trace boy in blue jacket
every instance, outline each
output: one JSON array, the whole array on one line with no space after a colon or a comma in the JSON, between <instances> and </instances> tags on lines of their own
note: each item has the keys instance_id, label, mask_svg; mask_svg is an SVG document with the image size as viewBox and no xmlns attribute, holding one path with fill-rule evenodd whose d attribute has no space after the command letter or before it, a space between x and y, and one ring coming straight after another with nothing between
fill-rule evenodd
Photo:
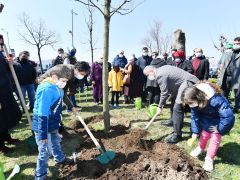
<instances>
[{"instance_id":1,"label":"boy in blue jacket","mask_svg":"<svg viewBox=\"0 0 240 180\"><path fill-rule=\"evenodd\" d=\"M62 164L66 159L61 149L60 140L61 140L59 134L58 135L59 124L61 120L62 104L62 99L64 94L63 89L68 81L71 77L71 72L67 68L63 67L61 68L57 68L51 72L50 77L46 78L38 87L36 94L36 98L33 111L32 126L32 130L34 131L39 153L38 155L36 171L35 172L35 180L43 180L47 176L47 172L48 164L49 154L53 155L54 159L57 164Z\"/></svg>"},{"instance_id":2,"label":"boy in blue jacket","mask_svg":"<svg viewBox=\"0 0 240 180\"><path fill-rule=\"evenodd\" d=\"M208 82L202 82L196 85L185 89L182 94L182 102L189 105L191 109L191 121L192 139L196 139L199 134L200 137L199 144L196 149L195 149L189 154L194 158L198 157L205 148L207 144L208 140L210 140L206 155L205 160L203 167L206 171L213 171L213 161L218 149L221 142L221 137L229 132L232 128L234 124L235 118L233 112L229 103L225 97L220 94L221 90L215 85Z\"/></svg>"}]
</instances>

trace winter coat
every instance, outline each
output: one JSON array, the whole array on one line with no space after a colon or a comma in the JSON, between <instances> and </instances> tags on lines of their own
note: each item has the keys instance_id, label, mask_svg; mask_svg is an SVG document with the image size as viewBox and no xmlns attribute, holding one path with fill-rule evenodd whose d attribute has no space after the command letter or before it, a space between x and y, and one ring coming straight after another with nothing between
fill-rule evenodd
<instances>
[{"instance_id":1,"label":"winter coat","mask_svg":"<svg viewBox=\"0 0 240 180\"><path fill-rule=\"evenodd\" d=\"M38 87L36 94L36 98L33 111L32 126L32 130L37 133L39 134L40 140L42 140L47 139L47 135L48 133L58 129L59 128L59 124L61 120L62 105L62 101L63 95L64 94L63 90L58 88L58 86L49 82L42 82Z\"/></svg>"},{"instance_id":2,"label":"winter coat","mask_svg":"<svg viewBox=\"0 0 240 180\"><path fill-rule=\"evenodd\" d=\"M145 83L147 81L147 77L144 75L143 71L146 66L150 65L150 64L152 61L152 57L148 56L142 56L140 57L139 57L136 63L140 68L141 72L141 76L140 77L142 82Z\"/></svg>"},{"instance_id":3,"label":"winter coat","mask_svg":"<svg viewBox=\"0 0 240 180\"><path fill-rule=\"evenodd\" d=\"M157 84L159 85L161 92L159 107L161 107L165 105L167 100L170 94L173 97L177 97L176 101L181 101L180 98L179 94L178 96L180 86L183 84L181 83L190 82L193 84L195 84L198 80L195 76L179 68L172 66L168 65L164 65L164 66L158 68L155 75Z\"/></svg>"},{"instance_id":4,"label":"winter coat","mask_svg":"<svg viewBox=\"0 0 240 180\"><path fill-rule=\"evenodd\" d=\"M119 65L120 68L125 68L126 64L127 64L127 60L125 56L122 57L121 58L118 54L114 59L112 63L112 65Z\"/></svg>"},{"instance_id":5,"label":"winter coat","mask_svg":"<svg viewBox=\"0 0 240 180\"><path fill-rule=\"evenodd\" d=\"M123 86L122 73L121 71L116 72L113 70L112 69L109 73L108 83L110 88L112 88L112 91L121 91Z\"/></svg>"},{"instance_id":6,"label":"winter coat","mask_svg":"<svg viewBox=\"0 0 240 180\"><path fill-rule=\"evenodd\" d=\"M32 84L34 83L37 76L37 73L32 62L28 60L26 62L20 61L18 58L15 62L14 60L13 66L15 70L18 80L20 85L25 85Z\"/></svg>"},{"instance_id":7,"label":"winter coat","mask_svg":"<svg viewBox=\"0 0 240 180\"><path fill-rule=\"evenodd\" d=\"M210 126L217 126L217 129L220 134L223 135L229 132L233 126L234 124L235 118L230 105L228 101L221 95L219 95L215 93L209 100L207 105L205 108L201 109L197 107L191 108L191 127L192 131L194 134L198 134L203 130L210 132L209 130Z\"/></svg>"},{"instance_id":8,"label":"winter coat","mask_svg":"<svg viewBox=\"0 0 240 180\"><path fill-rule=\"evenodd\" d=\"M152 60L150 64L151 65L155 67L156 68L158 68L164 65L167 65L166 61L163 60L159 58ZM158 87L157 82L156 84L156 80L151 80L147 79L147 82L146 87Z\"/></svg>"},{"instance_id":9,"label":"winter coat","mask_svg":"<svg viewBox=\"0 0 240 180\"><path fill-rule=\"evenodd\" d=\"M58 56L54 59L53 59L52 63L52 67L57 66L55 65L63 64L64 60L63 57L59 56Z\"/></svg>"},{"instance_id":10,"label":"winter coat","mask_svg":"<svg viewBox=\"0 0 240 180\"><path fill-rule=\"evenodd\" d=\"M232 76L232 81L231 83L232 89L238 89L238 88L240 85L240 52L236 55L234 59L232 60L233 52L228 52L230 53L226 53L225 60L223 61L223 65L221 70L220 73L217 84L221 87L223 83L223 80L226 75L227 74L225 74L228 67L231 61L235 64L232 65L234 66Z\"/></svg>"},{"instance_id":11,"label":"winter coat","mask_svg":"<svg viewBox=\"0 0 240 180\"><path fill-rule=\"evenodd\" d=\"M208 80L209 76L209 65L210 67L208 59L205 58L205 56L203 56L200 58L201 60L196 72L196 77L200 80ZM191 64L193 62L194 58L191 60Z\"/></svg>"},{"instance_id":12,"label":"winter coat","mask_svg":"<svg viewBox=\"0 0 240 180\"><path fill-rule=\"evenodd\" d=\"M60 64L58 65L57 65L53 67L48 70L40 77L39 81L40 83L45 79L48 77L50 77L52 71L55 69L62 68L60 67L66 66L69 70L70 72L71 70L71 76L70 80L67 81L67 84L64 89L64 96L63 100L65 104L70 108L68 109L72 109L73 108L73 104L72 103L69 99L67 95L68 92L68 95L73 95L78 91L76 90L78 87L78 81L74 76L74 65L68 64Z\"/></svg>"},{"instance_id":13,"label":"winter coat","mask_svg":"<svg viewBox=\"0 0 240 180\"><path fill-rule=\"evenodd\" d=\"M98 81L102 82L102 64L101 64L97 62L96 62L92 64L91 69L91 73L90 77L91 81L95 81L96 82Z\"/></svg>"},{"instance_id":14,"label":"winter coat","mask_svg":"<svg viewBox=\"0 0 240 180\"><path fill-rule=\"evenodd\" d=\"M126 85L124 85L124 95L129 96L131 98L140 97L142 93L141 83L139 78L140 74L140 70L138 66L137 66L135 61L131 62L125 67L125 74L129 74L130 76L130 84Z\"/></svg>"},{"instance_id":15,"label":"winter coat","mask_svg":"<svg viewBox=\"0 0 240 180\"><path fill-rule=\"evenodd\" d=\"M175 66L184 70L190 73L191 74L193 74L194 70L192 65L190 61L188 60L183 60L185 61L181 61L177 66L177 63L174 61L172 61L171 65Z\"/></svg>"},{"instance_id":16,"label":"winter coat","mask_svg":"<svg viewBox=\"0 0 240 180\"><path fill-rule=\"evenodd\" d=\"M8 65L1 51L0 53L0 125L0 133L5 132L14 127L18 124L20 120L22 115L18 105L13 95L13 91L10 76L10 70Z\"/></svg>"}]
</instances>

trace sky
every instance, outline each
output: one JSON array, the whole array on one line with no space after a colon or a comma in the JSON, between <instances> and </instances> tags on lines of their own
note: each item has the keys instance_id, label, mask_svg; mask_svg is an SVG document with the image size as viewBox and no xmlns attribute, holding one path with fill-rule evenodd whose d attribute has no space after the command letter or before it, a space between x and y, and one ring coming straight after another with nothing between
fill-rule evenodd
<instances>
[{"instance_id":1,"label":"sky","mask_svg":"<svg viewBox=\"0 0 240 180\"><path fill-rule=\"evenodd\" d=\"M217 62L221 54L213 46L212 41L218 43L219 36L223 35L231 41L240 34L240 24L238 12L240 5L240 0L203 0L199 1L187 0L181 0L181 2L177 0L147 0L139 6L131 13L124 16L117 14L111 17L110 32L110 42L109 61L111 62L116 55L122 48L127 56L133 53L137 56L141 56L141 51L143 46L142 39L147 37L153 21L160 21L162 24L162 34L172 34L176 29L181 29L185 32L186 40L186 50L187 56L192 55L194 48L199 47L203 48L204 55L215 58L210 60ZM57 55L57 50L60 46L65 50L72 48L71 41L71 35L69 32L72 26L71 15L71 8L78 14L74 16L74 45L77 50L76 58L79 60L91 61L90 50L88 42L89 37L85 20L87 16L86 8L78 2L71 0L0 0L0 3L5 5L3 11L0 15L0 33L4 35L6 43L7 41L6 35L8 31L9 39L9 43L11 48L15 49L17 55L24 50L29 50L31 59L37 61L38 59L36 48L29 45L21 40L19 33L24 31L24 27L20 23L19 18L24 12L29 16L33 23L38 23L40 19L44 21L47 29L55 31L59 41L54 47L44 47L42 50L42 60L54 59ZM95 9L94 18L95 23L93 29L94 33L95 49L94 56L96 60L102 52L103 44L103 30L104 26L103 16ZM115 4L122 2L122 0L111 0ZM133 0L137 3L142 0Z\"/></svg>"}]
</instances>

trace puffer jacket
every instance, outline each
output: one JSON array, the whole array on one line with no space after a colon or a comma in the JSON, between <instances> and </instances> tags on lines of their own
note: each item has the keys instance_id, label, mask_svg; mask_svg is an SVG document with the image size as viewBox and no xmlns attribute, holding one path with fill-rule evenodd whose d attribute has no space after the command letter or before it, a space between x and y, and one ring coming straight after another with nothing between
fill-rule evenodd
<instances>
[{"instance_id":1,"label":"puffer jacket","mask_svg":"<svg viewBox=\"0 0 240 180\"><path fill-rule=\"evenodd\" d=\"M191 128L193 133L198 134L203 130L210 132L209 130L210 126L217 126L217 128L218 132L222 135L227 134L232 128L234 124L235 118L232 110L228 101L221 95L215 93L209 100L207 105L205 108L201 109L197 107L191 108Z\"/></svg>"},{"instance_id":2,"label":"puffer jacket","mask_svg":"<svg viewBox=\"0 0 240 180\"><path fill-rule=\"evenodd\" d=\"M108 82L110 88L112 88L112 91L121 91L123 86L122 72L120 71L117 72L113 70L112 69L109 73L109 77Z\"/></svg>"}]
</instances>

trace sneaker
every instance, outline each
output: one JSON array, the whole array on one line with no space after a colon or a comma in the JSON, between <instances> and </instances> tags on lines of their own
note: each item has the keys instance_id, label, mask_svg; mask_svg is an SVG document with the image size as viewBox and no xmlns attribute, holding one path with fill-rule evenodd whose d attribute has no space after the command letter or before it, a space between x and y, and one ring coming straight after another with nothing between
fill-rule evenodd
<instances>
[{"instance_id":1,"label":"sneaker","mask_svg":"<svg viewBox=\"0 0 240 180\"><path fill-rule=\"evenodd\" d=\"M168 138L166 142L172 144L178 143L182 138L180 138L182 137L174 134L169 138Z\"/></svg>"},{"instance_id":2,"label":"sneaker","mask_svg":"<svg viewBox=\"0 0 240 180\"><path fill-rule=\"evenodd\" d=\"M173 122L169 120L166 122L162 122L161 124L168 127L172 127L173 126Z\"/></svg>"},{"instance_id":3,"label":"sneaker","mask_svg":"<svg viewBox=\"0 0 240 180\"><path fill-rule=\"evenodd\" d=\"M190 155L195 158L196 158L201 154L202 150L200 147L201 146L197 146L193 151L191 151Z\"/></svg>"},{"instance_id":4,"label":"sneaker","mask_svg":"<svg viewBox=\"0 0 240 180\"><path fill-rule=\"evenodd\" d=\"M203 165L203 169L209 172L211 172L213 169L213 161L210 157L206 157L205 160L204 164Z\"/></svg>"},{"instance_id":5,"label":"sneaker","mask_svg":"<svg viewBox=\"0 0 240 180\"><path fill-rule=\"evenodd\" d=\"M118 109L121 107L118 105L114 106Z\"/></svg>"}]
</instances>

